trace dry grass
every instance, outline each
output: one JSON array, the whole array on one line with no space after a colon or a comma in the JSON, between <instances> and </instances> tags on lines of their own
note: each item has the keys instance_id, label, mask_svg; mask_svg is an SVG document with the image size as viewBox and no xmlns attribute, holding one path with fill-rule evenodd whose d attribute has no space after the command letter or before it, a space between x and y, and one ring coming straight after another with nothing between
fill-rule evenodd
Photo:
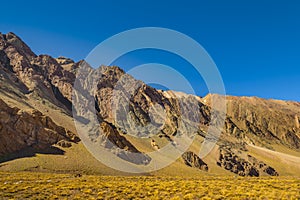
<instances>
[{"instance_id":1,"label":"dry grass","mask_svg":"<svg viewBox=\"0 0 300 200\"><path fill-rule=\"evenodd\" d=\"M142 198L151 199L242 199L300 199L300 179L291 177L263 178L249 178L217 177L186 178L174 177L156 177L134 176L129 177L111 176L88 176L76 177L71 174L57 174L35 173L0 173L0 199L23 199L27 198L34 199L120 199L138 199Z\"/></svg>"}]
</instances>

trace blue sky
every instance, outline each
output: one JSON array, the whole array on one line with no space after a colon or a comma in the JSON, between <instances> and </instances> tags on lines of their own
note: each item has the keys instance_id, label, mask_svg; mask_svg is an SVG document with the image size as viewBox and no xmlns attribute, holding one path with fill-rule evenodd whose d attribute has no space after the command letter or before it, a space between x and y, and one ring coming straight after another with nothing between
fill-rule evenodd
<instances>
[{"instance_id":1,"label":"blue sky","mask_svg":"<svg viewBox=\"0 0 300 200\"><path fill-rule=\"evenodd\" d=\"M181 32L193 38L203 46L214 60L223 78L227 94L242 96L256 96L267 98L294 100L300 101L300 1L294 0L284 1L232 0L224 1L220 0L200 1L143 1L137 0L125 1L91 1L87 0L82 3L78 3L74 1L28 1L16 1L12 3L8 1L1 2L0 23L0 31L4 33L11 31L18 35L38 54L49 54L56 57L61 55L72 58L76 61L85 58L90 51L99 43L109 37L122 31L134 28L152 26L170 28ZM163 52L150 51L132 53L127 60L138 60L129 64L148 62L160 62L176 68L185 67L187 76L191 76L190 80L197 93L202 96L207 92L200 77L192 77L188 64L178 58ZM123 64L122 68L128 70L131 66L125 64L126 58L121 58L119 64Z\"/></svg>"}]
</instances>

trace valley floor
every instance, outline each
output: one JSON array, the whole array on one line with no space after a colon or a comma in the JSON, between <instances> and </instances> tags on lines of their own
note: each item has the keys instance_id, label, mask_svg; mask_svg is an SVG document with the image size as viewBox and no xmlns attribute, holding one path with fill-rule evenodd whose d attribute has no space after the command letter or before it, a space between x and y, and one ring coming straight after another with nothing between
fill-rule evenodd
<instances>
[{"instance_id":1,"label":"valley floor","mask_svg":"<svg viewBox=\"0 0 300 200\"><path fill-rule=\"evenodd\" d=\"M0 199L69 199L139 199L143 198L150 199L259 199L300 199L300 178L286 177L276 177L244 178L232 176L206 176L194 178L171 177L157 176L106 176L86 175L62 174L24 172L12 173L0 172Z\"/></svg>"}]
</instances>

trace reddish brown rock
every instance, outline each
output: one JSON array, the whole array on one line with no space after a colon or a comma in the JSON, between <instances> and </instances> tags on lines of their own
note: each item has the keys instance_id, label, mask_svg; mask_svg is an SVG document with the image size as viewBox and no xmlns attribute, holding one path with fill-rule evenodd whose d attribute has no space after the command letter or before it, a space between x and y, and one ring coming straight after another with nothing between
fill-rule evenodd
<instances>
[{"instance_id":1,"label":"reddish brown rock","mask_svg":"<svg viewBox=\"0 0 300 200\"><path fill-rule=\"evenodd\" d=\"M27 147L41 148L45 148L57 143L57 142L61 140L65 140L71 142L76 142L72 138L68 137L67 131L63 127L59 126L52 121L51 118L47 117L37 110L23 111L15 107L13 108L9 107L4 101L0 99L0 156L15 152Z\"/></svg>"}]
</instances>

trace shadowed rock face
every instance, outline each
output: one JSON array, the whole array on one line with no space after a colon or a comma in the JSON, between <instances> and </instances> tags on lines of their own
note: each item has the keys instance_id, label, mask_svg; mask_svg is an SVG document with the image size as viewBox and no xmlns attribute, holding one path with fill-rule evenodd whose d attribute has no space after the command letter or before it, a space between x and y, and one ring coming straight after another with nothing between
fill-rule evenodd
<instances>
[{"instance_id":1,"label":"shadowed rock face","mask_svg":"<svg viewBox=\"0 0 300 200\"><path fill-rule=\"evenodd\" d=\"M221 148L220 151L219 158L217 162L217 165L240 176L253 176L258 177L263 172L271 176L277 176L279 175L276 171L275 169L250 155L248 155L246 159L242 158L242 157L235 153L230 149L226 148Z\"/></svg>"},{"instance_id":2,"label":"shadowed rock face","mask_svg":"<svg viewBox=\"0 0 300 200\"><path fill-rule=\"evenodd\" d=\"M27 147L42 148L46 148L62 140L73 142L78 141L77 137L63 128L54 123L49 117L45 116L40 112L36 110L32 110L28 112L23 111L17 108L12 108L7 105L4 101L0 99L0 139L1 143L0 148L0 156L3 156L9 153L15 152L19 150L23 149Z\"/></svg>"},{"instance_id":3,"label":"shadowed rock face","mask_svg":"<svg viewBox=\"0 0 300 200\"><path fill-rule=\"evenodd\" d=\"M191 167L197 168L204 171L208 171L208 165L200 158L194 153L190 151L185 152L182 156L182 160L183 159L185 164Z\"/></svg>"},{"instance_id":4,"label":"shadowed rock face","mask_svg":"<svg viewBox=\"0 0 300 200\"><path fill-rule=\"evenodd\" d=\"M111 149L113 150L117 149L114 147L117 147L125 151L119 151L115 152L116 155L121 158L127 161L137 164L141 165L142 164L147 164L151 161L150 157L142 153L137 149L123 136L121 134L114 126L106 122L101 122L100 127L102 130L103 135L102 136L102 140L105 144L104 145L107 149Z\"/></svg>"}]
</instances>

